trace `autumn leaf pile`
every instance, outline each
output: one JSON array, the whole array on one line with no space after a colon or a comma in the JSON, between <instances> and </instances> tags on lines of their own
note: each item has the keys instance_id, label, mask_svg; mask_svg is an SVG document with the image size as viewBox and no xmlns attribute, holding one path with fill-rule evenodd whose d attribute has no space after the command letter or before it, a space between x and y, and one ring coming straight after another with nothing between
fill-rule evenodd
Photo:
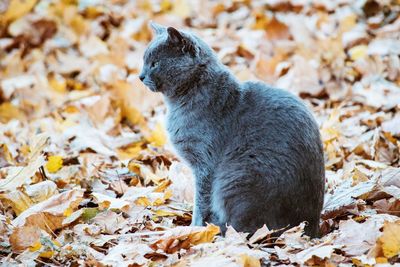
<instances>
[{"instance_id":1,"label":"autumn leaf pile","mask_svg":"<svg viewBox=\"0 0 400 267\"><path fill-rule=\"evenodd\" d=\"M301 0L247 1L129 0L5 0L0 3L0 265L99 266L215 266L306 265L334 266L341 264L361 266L400 263L400 27L400 2L396 0L367 1L363 0L317 1ZM324 209L321 220L321 238L311 240L302 234L304 224L289 229L278 238L271 236L272 230L263 227L252 236L229 229L225 237L220 237L218 226L190 227L193 193L192 176L189 169L174 155L165 135L163 116L165 112L161 96L147 90L137 78L141 68L143 52L152 35L147 25L150 19L162 24L191 29L213 47L221 61L229 67L240 80L259 79L298 94L313 111L319 124L324 144L326 171L326 192Z\"/></svg>"}]
</instances>

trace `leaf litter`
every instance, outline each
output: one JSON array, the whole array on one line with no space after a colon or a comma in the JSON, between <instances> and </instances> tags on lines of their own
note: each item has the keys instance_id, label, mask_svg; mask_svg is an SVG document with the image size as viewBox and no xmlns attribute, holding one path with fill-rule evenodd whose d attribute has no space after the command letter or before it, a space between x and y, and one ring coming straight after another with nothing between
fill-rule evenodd
<instances>
[{"instance_id":1,"label":"leaf litter","mask_svg":"<svg viewBox=\"0 0 400 267\"><path fill-rule=\"evenodd\" d=\"M94 266L212 266L311 265L335 266L339 264L361 266L400 263L400 168L399 164L400 136L400 3L396 1L297 1L287 0L269 1L154 1L140 0L86 1L8 0L0 5L0 263L9 265ZM217 226L190 227L193 204L193 180L191 172L174 154L165 134L163 117L166 110L159 95L149 92L138 79L144 50L151 37L151 32L147 26L149 20L182 28L189 27L213 47L221 61L229 67L240 80L260 79L299 95L313 111L320 126L324 147L326 171L326 192L324 209L321 218L321 238L311 239L303 234L304 224L288 229L276 237L275 231L264 226L252 236L229 227L225 237L220 236Z\"/></svg>"}]
</instances>

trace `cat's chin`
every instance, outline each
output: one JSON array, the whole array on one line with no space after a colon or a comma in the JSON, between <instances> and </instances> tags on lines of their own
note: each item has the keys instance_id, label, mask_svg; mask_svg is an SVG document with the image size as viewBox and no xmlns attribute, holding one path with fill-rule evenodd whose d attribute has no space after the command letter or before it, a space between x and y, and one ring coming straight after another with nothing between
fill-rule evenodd
<instances>
[{"instance_id":1,"label":"cat's chin","mask_svg":"<svg viewBox=\"0 0 400 267\"><path fill-rule=\"evenodd\" d=\"M148 87L150 91L154 92L158 92L160 91L156 88L152 87Z\"/></svg>"},{"instance_id":2,"label":"cat's chin","mask_svg":"<svg viewBox=\"0 0 400 267\"><path fill-rule=\"evenodd\" d=\"M158 88L152 84L146 84L146 82L144 82L144 83L149 90L153 92L159 92Z\"/></svg>"}]
</instances>

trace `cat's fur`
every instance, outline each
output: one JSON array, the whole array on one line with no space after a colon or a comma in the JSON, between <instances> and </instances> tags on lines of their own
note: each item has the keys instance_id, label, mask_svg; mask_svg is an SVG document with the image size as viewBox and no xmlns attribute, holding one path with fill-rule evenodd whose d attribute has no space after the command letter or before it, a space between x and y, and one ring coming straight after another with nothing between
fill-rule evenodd
<instances>
[{"instance_id":1,"label":"cat's fur","mask_svg":"<svg viewBox=\"0 0 400 267\"><path fill-rule=\"evenodd\" d=\"M144 54L144 68L139 78L153 91L163 93L168 108L167 127L172 142L180 156L189 164L195 174L195 202L192 225L203 225L207 222L214 223L225 229L227 223L240 231L253 232L264 224L273 229L296 225L304 221L309 222L305 232L312 236L317 235L324 194L324 167L323 152L318 127L312 115L297 97L283 90L272 88L261 82L250 82L240 83L223 64L218 61L211 48L204 42L193 34L152 24L156 35Z\"/></svg>"}]
</instances>

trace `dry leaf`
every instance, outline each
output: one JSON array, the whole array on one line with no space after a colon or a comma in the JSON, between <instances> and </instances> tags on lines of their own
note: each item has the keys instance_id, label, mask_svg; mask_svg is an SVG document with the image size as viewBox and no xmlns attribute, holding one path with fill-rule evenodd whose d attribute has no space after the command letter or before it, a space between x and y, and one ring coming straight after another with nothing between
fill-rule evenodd
<instances>
[{"instance_id":1,"label":"dry leaf","mask_svg":"<svg viewBox=\"0 0 400 267\"><path fill-rule=\"evenodd\" d=\"M130 204L128 201L121 199L115 198L98 193L92 193L93 197L95 197L95 198L101 207L105 209L115 209L119 210L126 211L129 209Z\"/></svg>"},{"instance_id":2,"label":"dry leaf","mask_svg":"<svg viewBox=\"0 0 400 267\"><path fill-rule=\"evenodd\" d=\"M46 168L50 173L54 173L61 169L63 165L63 160L62 156L54 155L55 156L50 156L48 157L48 161L46 164Z\"/></svg>"},{"instance_id":3,"label":"dry leaf","mask_svg":"<svg viewBox=\"0 0 400 267\"><path fill-rule=\"evenodd\" d=\"M58 194L53 196L48 199L33 206L26 210L13 220L13 225L18 227L23 226L36 226L46 231L47 232L52 233L54 230L62 228L62 222L65 217L69 216L78 205L81 200L82 200L83 192L75 189Z\"/></svg>"},{"instance_id":4,"label":"dry leaf","mask_svg":"<svg viewBox=\"0 0 400 267\"><path fill-rule=\"evenodd\" d=\"M15 228L10 237L10 243L14 252L21 252L26 249L34 245L35 242L39 241L42 231L39 227L35 226L24 226Z\"/></svg>"},{"instance_id":5,"label":"dry leaf","mask_svg":"<svg viewBox=\"0 0 400 267\"><path fill-rule=\"evenodd\" d=\"M383 226L383 231L382 236L378 239L377 243L378 247L382 250L383 255L387 258L391 258L400 254L400 222L398 221L396 222L386 222Z\"/></svg>"},{"instance_id":6,"label":"dry leaf","mask_svg":"<svg viewBox=\"0 0 400 267\"><path fill-rule=\"evenodd\" d=\"M35 137L32 144L31 151L28 164L24 167L14 167L11 169L9 169L7 177L3 180L0 180L0 190L6 191L9 190L14 190L18 187L24 184L29 182L31 178L41 166L43 166L45 162L44 156L43 156L42 152L49 139L49 137L45 134L40 134Z\"/></svg>"},{"instance_id":7,"label":"dry leaf","mask_svg":"<svg viewBox=\"0 0 400 267\"><path fill-rule=\"evenodd\" d=\"M161 249L163 251L170 254L180 250L181 249L187 249L191 246L207 242L211 242L214 238L220 231L219 227L214 225L209 225L206 227L178 227L174 229L167 231L164 235L150 246L155 250Z\"/></svg>"},{"instance_id":8,"label":"dry leaf","mask_svg":"<svg viewBox=\"0 0 400 267\"><path fill-rule=\"evenodd\" d=\"M1 17L0 22L4 23L17 19L21 17L30 11L36 4L37 0L11 0L9 1L7 10Z\"/></svg>"}]
</instances>

